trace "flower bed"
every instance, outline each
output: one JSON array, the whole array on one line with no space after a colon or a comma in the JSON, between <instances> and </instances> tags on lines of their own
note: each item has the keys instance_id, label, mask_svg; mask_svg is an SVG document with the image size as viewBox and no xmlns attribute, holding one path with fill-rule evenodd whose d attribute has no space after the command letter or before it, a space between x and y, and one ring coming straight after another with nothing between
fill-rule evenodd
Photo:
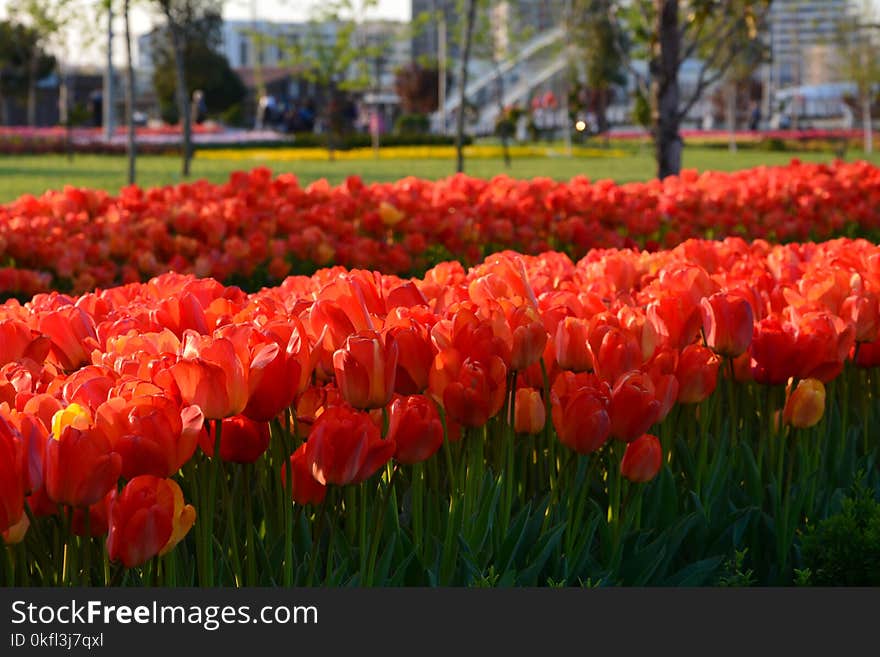
<instances>
[{"instance_id":1,"label":"flower bed","mask_svg":"<svg viewBox=\"0 0 880 657\"><path fill-rule=\"evenodd\" d=\"M3 365L0 369L0 524L7 546L0 564L2 582L29 584L301 585L306 584L696 584L717 582L735 554L747 549L750 569L763 583L790 583L806 573L802 539L810 524L831 514L842 490L861 478L875 489L880 350L880 247L862 239L782 245L735 239L685 242L670 251L594 250L575 265L565 254L495 254L467 272L458 262L442 262L417 280L335 267L249 295L211 280L175 274L74 297L55 293L0 307Z\"/></svg>"},{"instance_id":2,"label":"flower bed","mask_svg":"<svg viewBox=\"0 0 880 657\"><path fill-rule=\"evenodd\" d=\"M0 265L32 271L22 288L0 287L0 294L29 297L36 285L76 293L141 280L173 270L254 288L278 282L291 273L309 274L326 265L376 269L388 274L417 275L443 260L454 259L468 266L503 248L534 255L554 248L578 259L594 248L672 247L689 238L715 238L731 235L780 241L823 239L844 235L877 238L880 221L880 169L865 163L795 164L730 173L685 173L665 180L621 185L582 178L563 183L541 178L525 182L500 176L490 181L459 176L435 182L412 178L366 185L356 177L335 188L321 181L302 188L290 173L273 178L267 168L234 174L227 184L194 183L156 189L125 188L117 198L101 191L69 188L38 197L26 196L0 208Z\"/></svg>"}]
</instances>

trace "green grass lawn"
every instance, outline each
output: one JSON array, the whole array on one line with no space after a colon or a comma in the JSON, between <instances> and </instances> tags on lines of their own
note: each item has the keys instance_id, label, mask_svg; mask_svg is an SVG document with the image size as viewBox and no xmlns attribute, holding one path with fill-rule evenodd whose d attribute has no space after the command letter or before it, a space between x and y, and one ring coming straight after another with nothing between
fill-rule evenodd
<instances>
[{"instance_id":1,"label":"green grass lawn","mask_svg":"<svg viewBox=\"0 0 880 657\"><path fill-rule=\"evenodd\" d=\"M60 189L65 185L100 188L115 192L125 184L126 161L124 156L76 155L71 163L62 155L40 155L36 156L0 156L0 202L6 202L26 193L37 195L49 189ZM229 160L200 160L197 156L193 163L193 179L204 178L214 182L225 182L231 172L265 164L277 173L294 172L303 184L322 178L335 184L354 174L362 176L367 181L391 181L409 175L432 179L444 178L454 172L454 163L450 160L374 160L299 162L245 159ZM546 176L562 180L581 174L593 179L611 178L619 182L651 179L656 171L650 146L639 149L633 146L625 156L613 158L525 158L514 161L508 170L500 159L472 159L466 163L466 173L487 178L503 173L522 178ZM684 154L684 167L702 170L734 170L763 165L782 165L797 157L805 161L832 161L831 153L796 153L743 150L733 153L717 148L687 147ZM138 160L138 184L149 187L181 182L179 158L172 156L145 156ZM847 159L859 159L863 154L850 150ZM875 153L868 159L880 165L880 155Z\"/></svg>"}]
</instances>

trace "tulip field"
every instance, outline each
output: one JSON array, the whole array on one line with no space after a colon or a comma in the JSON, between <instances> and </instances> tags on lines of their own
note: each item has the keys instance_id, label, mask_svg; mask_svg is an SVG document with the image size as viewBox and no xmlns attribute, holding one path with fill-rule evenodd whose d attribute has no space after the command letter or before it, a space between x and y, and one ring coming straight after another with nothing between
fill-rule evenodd
<instances>
[{"instance_id":1,"label":"tulip field","mask_svg":"<svg viewBox=\"0 0 880 657\"><path fill-rule=\"evenodd\" d=\"M204 182L157 189L125 188L118 196L73 187L0 206L0 448L0 584L29 586L530 586L822 584L837 576L816 538L818 525L839 513L853 490L880 492L880 245L880 169L866 163L794 164L784 167L683 176L645 183L455 178L366 185L355 177L335 188L257 169L217 186ZM838 583L872 584L871 568L865 581L848 571Z\"/></svg>"}]
</instances>

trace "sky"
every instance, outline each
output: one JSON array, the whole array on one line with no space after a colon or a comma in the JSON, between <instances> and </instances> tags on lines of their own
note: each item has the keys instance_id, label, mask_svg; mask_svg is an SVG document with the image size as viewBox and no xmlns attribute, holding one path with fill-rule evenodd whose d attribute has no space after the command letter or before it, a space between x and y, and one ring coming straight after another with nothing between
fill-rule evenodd
<instances>
[{"instance_id":1,"label":"sky","mask_svg":"<svg viewBox=\"0 0 880 657\"><path fill-rule=\"evenodd\" d=\"M97 19L94 8L100 4L98 0L71 0L83 8L81 15L84 19L83 23L69 30L65 40L66 62L72 65L91 64L100 65L102 61L103 40L107 29ZM255 6L257 17L276 22L294 22L308 19L311 7L320 4L319 0L226 0L224 7L224 17L228 19L251 20ZM378 0L377 7L365 13L363 17L390 19L406 21L410 20L411 0ZM155 13L136 6L148 3L135 1L131 17L131 27L134 36L148 32L157 19ZM0 0L0 18L8 17L10 0ZM123 64L122 47L115 47L115 59L118 64ZM122 21L117 19L114 25L115 35L123 35ZM355 0L355 7L362 4L360 0Z\"/></svg>"}]
</instances>

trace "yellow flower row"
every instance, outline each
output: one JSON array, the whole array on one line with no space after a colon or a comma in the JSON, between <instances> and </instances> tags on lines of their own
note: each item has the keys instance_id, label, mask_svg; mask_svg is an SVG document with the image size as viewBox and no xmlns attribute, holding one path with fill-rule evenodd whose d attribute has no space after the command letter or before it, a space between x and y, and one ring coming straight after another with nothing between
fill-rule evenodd
<instances>
[{"instance_id":1,"label":"yellow flower row","mask_svg":"<svg viewBox=\"0 0 880 657\"><path fill-rule=\"evenodd\" d=\"M198 158L216 160L262 160L285 161L325 161L331 158L326 148L277 148L273 149L259 148L215 149L198 151ZM455 157L455 148L451 146L391 146L378 149L378 159L387 160L410 159L449 159ZM514 145L509 148L510 155L515 158L528 157L558 157L564 155L564 151L558 147L523 145ZM503 152L501 145L473 145L464 147L465 156L471 158L502 158ZM573 147L572 156L585 158L608 157L621 157L625 155L622 150ZM333 158L340 160L367 160L376 158L376 154L372 148L360 148L343 151L334 151Z\"/></svg>"}]
</instances>

